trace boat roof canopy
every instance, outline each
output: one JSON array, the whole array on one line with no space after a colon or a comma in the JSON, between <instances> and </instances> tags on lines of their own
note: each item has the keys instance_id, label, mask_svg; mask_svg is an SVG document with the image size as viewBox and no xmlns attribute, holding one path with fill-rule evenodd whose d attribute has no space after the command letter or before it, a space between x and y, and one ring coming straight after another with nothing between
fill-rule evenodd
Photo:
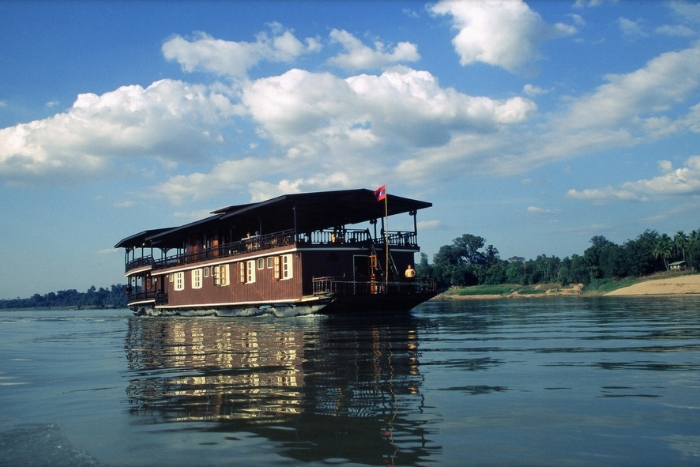
<instances>
[{"instance_id":1,"label":"boat roof canopy","mask_svg":"<svg viewBox=\"0 0 700 467\"><path fill-rule=\"evenodd\" d=\"M136 234L130 236L123 239L115 245L115 248L134 248L144 246L147 244L147 240L148 238L173 229L172 227L168 228L165 228L146 230Z\"/></svg>"},{"instance_id":2,"label":"boat roof canopy","mask_svg":"<svg viewBox=\"0 0 700 467\"><path fill-rule=\"evenodd\" d=\"M381 218L385 216L385 203L377 201L372 190L364 189L346 190L283 195L272 199L256 203L229 206L212 212L213 216L175 228L149 230L123 239L115 247L127 247L140 246L145 243L166 248L180 246L183 238L203 230L211 230L220 229L226 231L233 228L237 232L254 232L267 233L296 228L299 233L308 232L352 224L356 224ZM386 208L389 216L431 207L432 203L387 194Z\"/></svg>"}]
</instances>

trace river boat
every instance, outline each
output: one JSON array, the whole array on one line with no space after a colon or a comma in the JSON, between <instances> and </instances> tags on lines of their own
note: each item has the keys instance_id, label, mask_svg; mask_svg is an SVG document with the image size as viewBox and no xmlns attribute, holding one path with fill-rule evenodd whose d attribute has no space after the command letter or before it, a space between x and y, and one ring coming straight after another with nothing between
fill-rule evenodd
<instances>
[{"instance_id":1,"label":"river boat","mask_svg":"<svg viewBox=\"0 0 700 467\"><path fill-rule=\"evenodd\" d=\"M419 252L416 217L418 210L432 207L431 203L387 194L382 190L355 189L284 195L261 202L229 206L212 212L210 217L176 227L147 230L124 238L115 247L125 249L125 274L127 281L128 306L136 315L177 316L253 316L270 313L280 317L321 313L406 312L434 296L436 292L435 279L415 276L415 270L404 273L409 265L413 267L415 254ZM412 218L412 229L389 231L389 218L406 213Z\"/></svg>"}]
</instances>

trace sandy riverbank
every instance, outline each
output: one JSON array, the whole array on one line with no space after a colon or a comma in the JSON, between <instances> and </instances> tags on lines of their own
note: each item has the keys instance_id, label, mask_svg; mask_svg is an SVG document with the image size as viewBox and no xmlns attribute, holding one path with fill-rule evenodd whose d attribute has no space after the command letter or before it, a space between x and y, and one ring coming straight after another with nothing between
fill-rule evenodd
<instances>
[{"instance_id":1,"label":"sandy riverbank","mask_svg":"<svg viewBox=\"0 0 700 467\"><path fill-rule=\"evenodd\" d=\"M628 287L622 288L603 294L607 296L653 296L676 295L700 295L700 274L694 274L664 278L646 280ZM521 294L516 292L506 295L458 295L449 291L438 295L432 300L488 299L517 298L540 298L556 296L586 296L603 295L598 292L583 293L583 284L573 284L564 288L547 288L544 293L536 294ZM541 287L536 285L535 289Z\"/></svg>"},{"instance_id":2,"label":"sandy riverbank","mask_svg":"<svg viewBox=\"0 0 700 467\"><path fill-rule=\"evenodd\" d=\"M644 281L631 286L615 290L606 294L606 296L629 296L652 295L677 295L700 294L700 274L689 275L660 279Z\"/></svg>"}]
</instances>

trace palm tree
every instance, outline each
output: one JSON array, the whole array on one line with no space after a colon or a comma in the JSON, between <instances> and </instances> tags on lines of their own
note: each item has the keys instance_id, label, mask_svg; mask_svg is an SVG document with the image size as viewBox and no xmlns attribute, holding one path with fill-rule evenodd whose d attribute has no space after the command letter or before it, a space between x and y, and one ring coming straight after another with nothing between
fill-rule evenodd
<instances>
[{"instance_id":1,"label":"palm tree","mask_svg":"<svg viewBox=\"0 0 700 467\"><path fill-rule=\"evenodd\" d=\"M688 253L689 251L688 264L692 267L698 267L694 264L695 260L696 253L700 248L700 231L694 230L689 234L688 243Z\"/></svg>"},{"instance_id":2,"label":"palm tree","mask_svg":"<svg viewBox=\"0 0 700 467\"><path fill-rule=\"evenodd\" d=\"M678 231L674 237L673 242L676 249L676 254L678 257L678 251L682 252L682 260L686 262L686 251L688 244L688 236L682 231Z\"/></svg>"},{"instance_id":3,"label":"palm tree","mask_svg":"<svg viewBox=\"0 0 700 467\"><path fill-rule=\"evenodd\" d=\"M658 241L656 242L653 253L656 258L662 257L667 271L669 270L668 258L670 257L673 251L673 243L670 237L666 234L662 234Z\"/></svg>"}]
</instances>

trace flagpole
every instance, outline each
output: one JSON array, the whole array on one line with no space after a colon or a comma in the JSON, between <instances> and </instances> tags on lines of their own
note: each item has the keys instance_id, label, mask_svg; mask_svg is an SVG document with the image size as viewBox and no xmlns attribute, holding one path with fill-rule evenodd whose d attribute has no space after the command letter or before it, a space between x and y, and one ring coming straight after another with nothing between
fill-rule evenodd
<instances>
[{"instance_id":1,"label":"flagpole","mask_svg":"<svg viewBox=\"0 0 700 467\"><path fill-rule=\"evenodd\" d=\"M388 240L389 236L388 213L388 195L385 194L385 199L384 197L385 205L385 223L386 227L385 232L385 293L388 293L389 273L389 244Z\"/></svg>"}]
</instances>

